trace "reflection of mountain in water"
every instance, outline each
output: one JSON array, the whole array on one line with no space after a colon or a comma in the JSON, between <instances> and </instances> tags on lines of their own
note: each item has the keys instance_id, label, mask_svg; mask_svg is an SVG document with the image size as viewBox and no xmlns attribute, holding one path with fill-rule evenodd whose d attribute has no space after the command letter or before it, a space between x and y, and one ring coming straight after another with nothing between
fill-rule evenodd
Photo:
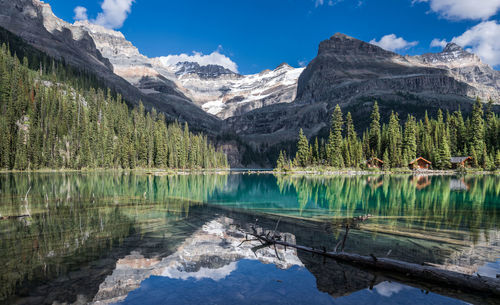
<instances>
[{"instance_id":1,"label":"reflection of mountain in water","mask_svg":"<svg viewBox=\"0 0 500 305\"><path fill-rule=\"evenodd\" d=\"M450 179L429 177L430 184L420 191L417 187L418 182L406 177L363 177L324 179L310 179L294 177L276 178L271 175L231 175L227 176L211 175L157 177L115 174L52 174L20 175L0 175L0 215L5 216L30 214L25 217L0 221L0 264L5 266L0 276L0 302L27 304L100 301L108 302L122 299L151 275L183 280L188 278L222 280L236 271L238 261L245 259L286 268L305 268L315 277L317 288L337 298L371 287L388 295L402 286L387 284L387 279L426 289L437 288L329 261L289 249L278 248L279 260L271 248L257 250L257 256L250 250L257 242L238 245L244 238L238 227L247 228L258 218L257 226L272 231L278 218L269 214L282 210L278 231L286 232L288 241L308 246L332 249L343 236L343 224L352 221L352 215L371 213L373 216L350 231L345 251L383 257L390 251L390 257L416 263L426 262L446 266L459 265L460 271L475 272L486 263L498 260L500 237L496 224L499 220L495 200L498 196L498 178L464 179L469 187L468 191L450 189ZM441 293L475 303L474 297L445 291ZM322 211L323 216L307 219L300 217L313 209Z\"/></svg>"},{"instance_id":2,"label":"reflection of mountain in water","mask_svg":"<svg viewBox=\"0 0 500 305\"><path fill-rule=\"evenodd\" d=\"M315 276L317 289L337 298L345 296L374 286L380 295L396 293L397 291L407 289L405 285L387 283L394 279L389 276L324 259L291 249L277 248L279 260L271 247L258 250L255 255L250 248L261 245L256 241L245 243L238 247L245 236L237 229L241 227L248 229L255 220L251 214L213 208L198 208L192 214L214 215L218 215L204 224L180 244L174 253L160 258L153 258L140 254L140 250L133 252L117 262L116 270L100 285L99 291L94 299L98 304L114 302L124 299L130 291L139 288L142 282L151 276L159 276L182 280L194 279L198 280L207 279L218 281L228 277L236 268L236 262L242 259L258 260L267 264L273 264L280 268L289 268L293 266L303 266ZM390 257L413 262L427 262L440 264L452 259L454 254L460 251L473 251L470 247L455 245L446 245L436 242L429 242L424 246L420 240L382 234L375 239L369 234L360 230L352 230L349 236L345 251L357 253L372 253L379 257L386 256L389 248L391 250ZM343 236L336 234L340 227L334 224L324 224L281 217L279 228L279 232L286 232L287 240L294 243L311 246L325 246L330 251ZM478 264L484 264L496 250L494 243L498 243L498 238L490 243L489 247L485 244L482 254L489 253L486 257L475 256ZM267 230L274 230L277 218L270 218L260 215L258 225ZM470 301L476 297L438 289L438 291L453 297L460 297ZM407 285L428 289L436 287L428 287L423 283L406 282L399 278ZM455 262L465 267L468 262L457 260Z\"/></svg>"},{"instance_id":3,"label":"reflection of mountain in water","mask_svg":"<svg viewBox=\"0 0 500 305\"><path fill-rule=\"evenodd\" d=\"M219 216L205 224L182 243L174 253L161 259L157 258L146 258L138 252L134 252L117 262L115 271L102 283L94 301L101 303L114 303L127 296L130 291L138 288L143 281L153 275L185 280L189 278L202 279L208 278L216 281L227 277L236 267L236 262L242 259L256 259L264 263L273 264L280 268L288 268L294 265L303 266L294 249L289 249L285 252L283 247L277 247L278 259L275 254L274 249L267 247L254 253L251 248L261 244L255 241L241 244L246 236L240 232L232 219L225 217ZM295 242L293 236L288 234L289 242Z\"/></svg>"}]
</instances>

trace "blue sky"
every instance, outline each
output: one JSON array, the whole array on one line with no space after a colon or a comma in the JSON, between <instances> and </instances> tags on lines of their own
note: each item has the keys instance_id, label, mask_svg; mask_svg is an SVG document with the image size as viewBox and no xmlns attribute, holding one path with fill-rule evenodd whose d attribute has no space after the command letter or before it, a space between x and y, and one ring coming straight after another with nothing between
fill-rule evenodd
<instances>
[{"instance_id":1,"label":"blue sky","mask_svg":"<svg viewBox=\"0 0 500 305\"><path fill-rule=\"evenodd\" d=\"M80 6L79 17L119 30L145 55L153 57L185 53L190 55L194 52L209 54L215 51L231 59L237 66L238 71L243 74L256 73L266 69L273 68L284 62L297 67L310 61L316 54L319 42L339 31L362 40L378 42L385 48L392 49L401 54L416 54L441 51L442 40L457 42L479 54L484 60L498 68L500 64L500 0L261 0L201 0L179 1L143 0L46 0L52 7L57 16L69 22L74 22L76 7Z\"/></svg>"}]
</instances>

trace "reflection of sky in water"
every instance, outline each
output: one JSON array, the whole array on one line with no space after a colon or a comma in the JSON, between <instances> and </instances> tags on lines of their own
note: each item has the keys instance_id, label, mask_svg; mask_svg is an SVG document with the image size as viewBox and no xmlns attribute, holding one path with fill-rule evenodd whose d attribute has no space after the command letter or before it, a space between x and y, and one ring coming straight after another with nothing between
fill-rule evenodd
<instances>
[{"instance_id":1,"label":"reflection of sky in water","mask_svg":"<svg viewBox=\"0 0 500 305\"><path fill-rule=\"evenodd\" d=\"M121 304L465 304L459 301L432 293L426 294L419 289L395 283L383 282L374 287L373 291L365 289L340 298L334 298L316 288L316 278L303 267L294 266L285 270L279 269L271 264L264 264L255 260L242 260L234 264L237 268L220 272L195 272L190 277L186 274L176 275L172 279L167 273L162 276L153 276L142 282L140 288L131 292Z\"/></svg>"},{"instance_id":2,"label":"reflection of sky in water","mask_svg":"<svg viewBox=\"0 0 500 305\"><path fill-rule=\"evenodd\" d=\"M483 276L488 276L494 278L499 274L500 270L500 259L495 262L487 263L484 265L478 268L478 273Z\"/></svg>"}]
</instances>

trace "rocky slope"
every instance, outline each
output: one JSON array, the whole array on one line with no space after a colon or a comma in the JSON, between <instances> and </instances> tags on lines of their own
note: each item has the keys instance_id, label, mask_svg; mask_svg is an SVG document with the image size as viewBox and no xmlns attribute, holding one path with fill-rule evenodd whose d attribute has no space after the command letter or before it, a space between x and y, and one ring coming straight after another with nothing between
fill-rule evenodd
<instances>
[{"instance_id":1,"label":"rocky slope","mask_svg":"<svg viewBox=\"0 0 500 305\"><path fill-rule=\"evenodd\" d=\"M440 53L417 56L402 56L373 45L342 34L336 34L330 38L320 43L317 57L311 61L298 80L297 97L292 104L280 104L255 110L227 120L228 129L234 130L250 142L272 144L296 137L299 128L304 128L308 135L320 134L326 130L331 113L336 104L340 104L345 112L351 111L357 127L363 128L367 126L369 114L374 100L378 100L383 116L387 116L393 110L399 112L401 118L405 118L408 112L420 117L427 110L432 114L439 108L454 110L460 107L467 112L473 99L478 96L485 101L491 98L498 103L500 99L500 73L480 61L478 57L466 51L454 44L450 44Z\"/></svg>"},{"instance_id":2,"label":"rocky slope","mask_svg":"<svg viewBox=\"0 0 500 305\"><path fill-rule=\"evenodd\" d=\"M271 105L282 103L290 103L295 99L297 80L303 69L299 68L294 68L285 63L272 70L265 70L260 73L251 75L239 75L235 73L220 73L211 77L207 77L198 73L184 73L180 74L176 72L178 76L178 81L189 91L193 101L201 105L204 110L219 117L224 119L243 114L249 111Z\"/></svg>"},{"instance_id":3,"label":"rocky slope","mask_svg":"<svg viewBox=\"0 0 500 305\"><path fill-rule=\"evenodd\" d=\"M420 56L406 57L410 62L438 68L445 69L456 79L466 83L477 89L478 96L485 100L491 98L495 101L500 102L500 72L493 69L488 65L482 62L478 56L472 53L467 52L461 47L453 43L448 43L441 53L428 53Z\"/></svg>"},{"instance_id":4,"label":"rocky slope","mask_svg":"<svg viewBox=\"0 0 500 305\"><path fill-rule=\"evenodd\" d=\"M267 70L255 75L240 75L219 65L208 65L202 66L195 62L180 62L173 65L168 63L165 57L149 58L141 54L136 47L119 32L111 30L85 22L76 22L74 26L87 31L104 57L110 61L116 74L122 77L146 94L154 96L169 94L189 99L209 113L217 116L223 119L244 113L261 107L278 103L289 103L295 99L297 80L303 69L295 69L286 64L282 64L273 71Z\"/></svg>"},{"instance_id":5,"label":"rocky slope","mask_svg":"<svg viewBox=\"0 0 500 305\"><path fill-rule=\"evenodd\" d=\"M56 17L53 13L49 4L36 0L0 0L0 26L19 36L31 45L52 56L59 59L63 58L68 63L85 70L93 72L104 80L107 85L123 95L126 100L133 103L143 102L148 109L154 107L165 114L171 120L187 121L195 129L217 132L220 127L220 120L205 112L176 90L171 87L169 80L165 81L165 91L155 95L146 94L121 77L119 73L114 74L113 61L108 58L115 59L108 52L117 51L112 46L121 42L121 37L116 32L107 30L102 32L93 31L88 24L70 24ZM134 52L134 47L129 45L126 53L122 54L123 49L119 48L120 53L118 57L123 57L134 60L141 60L140 54ZM96 39L97 34L112 38L107 45L98 45L103 41Z\"/></svg>"}]
</instances>

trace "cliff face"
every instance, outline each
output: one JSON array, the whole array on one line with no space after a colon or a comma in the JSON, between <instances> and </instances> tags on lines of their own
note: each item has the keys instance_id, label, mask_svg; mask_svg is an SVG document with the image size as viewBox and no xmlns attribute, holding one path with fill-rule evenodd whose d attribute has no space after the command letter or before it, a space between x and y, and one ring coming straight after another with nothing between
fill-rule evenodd
<instances>
[{"instance_id":1,"label":"cliff face","mask_svg":"<svg viewBox=\"0 0 500 305\"><path fill-rule=\"evenodd\" d=\"M70 24L58 18L53 14L50 5L37 0L0 0L0 26L19 36L31 45L56 58L63 59L74 66L94 73L105 81L106 85L120 93L127 101L137 104L141 100L148 109L155 108L164 113L169 120L187 121L194 130L204 130L215 134L220 128L221 121L215 117L205 112L199 107L195 105L172 85L170 81L166 80L155 87L163 87L166 93L158 91L153 95L142 92L140 86L136 87L126 80L118 73L120 66L116 59L123 58L141 61L141 56L131 44L125 48L121 45L125 40L121 33L83 23ZM148 71L149 67L145 66L139 66L139 70ZM151 86L151 82L146 77L146 84ZM118 66L116 73L114 65Z\"/></svg>"},{"instance_id":2,"label":"cliff face","mask_svg":"<svg viewBox=\"0 0 500 305\"><path fill-rule=\"evenodd\" d=\"M120 76L149 96L158 96L163 97L174 96L184 99L188 99L208 113L223 119L242 114L262 107L279 103L291 103L295 98L297 80L303 69L296 69L286 64L282 64L274 70L268 70L252 75L241 75L219 65L201 65L196 62L181 62L174 64L168 63L163 57L155 58L149 58L141 54L136 47L119 32L111 30L86 22L76 22L74 26L88 32L94 41L98 50L112 63L114 73Z\"/></svg>"},{"instance_id":3,"label":"cliff face","mask_svg":"<svg viewBox=\"0 0 500 305\"><path fill-rule=\"evenodd\" d=\"M477 86L478 82L467 80L460 71L459 64L456 72L452 70L453 65L459 61L470 61L469 57L476 57L464 51L444 64L438 64L444 60L431 61L431 55L416 57L404 57L371 44L340 34L336 34L328 40L321 42L317 56L309 65L299 79L297 97L298 101L305 103L323 102L334 101L346 104L361 97L392 95L396 92L410 92L417 95L428 96L451 95L473 98L477 96L487 99L495 92L487 90L481 90L481 86ZM433 54L434 58L446 59L449 54L448 50L444 49L443 53ZM471 61L480 65L480 61ZM475 80L473 76L468 79ZM494 97L498 97L497 91Z\"/></svg>"},{"instance_id":4,"label":"cliff face","mask_svg":"<svg viewBox=\"0 0 500 305\"><path fill-rule=\"evenodd\" d=\"M295 99L297 82L299 76L303 69L299 68L294 68L286 64L282 64L273 70L266 70L257 74L249 75L240 75L220 67L216 70L212 67L217 73L207 73L205 69L211 66L199 67L197 70L186 73L186 69L182 67L182 73L177 72L179 83L188 90L193 101L201 105L204 110L223 119L241 115L250 111L275 104L284 103L290 103Z\"/></svg>"},{"instance_id":5,"label":"cliff face","mask_svg":"<svg viewBox=\"0 0 500 305\"><path fill-rule=\"evenodd\" d=\"M50 55L56 58L63 58L68 62L76 66L90 65L95 68L103 71L111 69L111 64L96 48L94 41L87 32L57 18L52 12L50 5L36 0L0 0L0 25Z\"/></svg>"},{"instance_id":6,"label":"cliff face","mask_svg":"<svg viewBox=\"0 0 500 305\"><path fill-rule=\"evenodd\" d=\"M496 103L500 103L500 73L481 61L478 57L451 43L442 52L415 56L402 56L379 47L342 34L337 34L319 44L317 57L312 60L298 79L297 96L294 102L289 104L280 104L255 110L226 120L229 129L234 130L247 140L257 145L261 143L271 144L296 138L299 128L303 128L307 135L326 134L331 114L336 104L340 104L344 112L350 111L358 128L366 128L373 101L378 100L383 118L393 110L399 112L401 118L405 118L408 113L421 117L427 110L432 114L440 108L453 111L460 108L465 111L470 110L471 101L478 97L485 101L491 98Z\"/></svg>"}]
</instances>

